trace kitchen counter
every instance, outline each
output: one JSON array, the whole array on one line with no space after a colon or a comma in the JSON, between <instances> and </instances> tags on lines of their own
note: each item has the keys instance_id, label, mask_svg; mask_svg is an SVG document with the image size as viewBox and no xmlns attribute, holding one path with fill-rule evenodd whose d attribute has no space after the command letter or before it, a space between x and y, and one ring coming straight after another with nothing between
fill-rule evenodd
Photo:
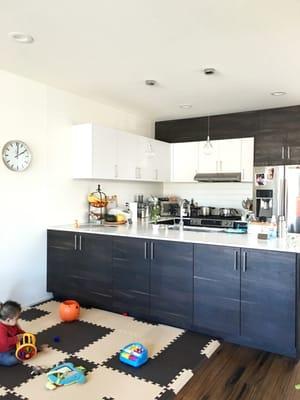
<instances>
[{"instance_id":1,"label":"kitchen counter","mask_svg":"<svg viewBox=\"0 0 300 400\"><path fill-rule=\"evenodd\" d=\"M300 253L300 235L290 235L285 239L280 239L276 238L265 240L261 240L257 239L257 235L253 233L249 234L233 234L221 232L206 232L184 231L178 231L169 229L166 225L158 225L158 231L147 221L142 221L130 225L126 224L112 227L93 224L82 224L78 229L72 225L68 225L49 227L49 229L54 230L93 234L104 235L109 235L138 238L151 239L192 243L206 244L244 248L264 250L268 250L285 252Z\"/></svg>"}]
</instances>

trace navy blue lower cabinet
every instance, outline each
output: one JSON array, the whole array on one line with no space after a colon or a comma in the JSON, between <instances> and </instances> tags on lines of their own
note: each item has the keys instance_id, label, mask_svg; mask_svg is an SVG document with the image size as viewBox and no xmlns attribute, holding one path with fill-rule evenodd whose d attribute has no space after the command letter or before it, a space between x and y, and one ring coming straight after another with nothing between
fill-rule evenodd
<instances>
[{"instance_id":1,"label":"navy blue lower cabinet","mask_svg":"<svg viewBox=\"0 0 300 400\"><path fill-rule=\"evenodd\" d=\"M151 279L151 301L150 306L151 318L156 321L172 325L183 328L190 328L192 324L193 278L193 244L167 241L150 241Z\"/></svg>"},{"instance_id":2,"label":"navy blue lower cabinet","mask_svg":"<svg viewBox=\"0 0 300 400\"><path fill-rule=\"evenodd\" d=\"M296 254L270 251L263 251L248 249L242 249L241 258L241 333L242 337L258 347L263 348L267 350L289 355L293 355L296 351Z\"/></svg>"},{"instance_id":3,"label":"navy blue lower cabinet","mask_svg":"<svg viewBox=\"0 0 300 400\"><path fill-rule=\"evenodd\" d=\"M112 238L108 236L93 235L72 232L54 231L49 230L48 235L47 258L47 290L52 292L56 295L62 297L72 297L85 303L106 308L111 308L112 300Z\"/></svg>"},{"instance_id":4,"label":"navy blue lower cabinet","mask_svg":"<svg viewBox=\"0 0 300 400\"><path fill-rule=\"evenodd\" d=\"M150 244L148 240L134 238L114 237L113 240L113 309L118 312L127 313L136 317L145 318L149 318L150 288Z\"/></svg>"},{"instance_id":5,"label":"navy blue lower cabinet","mask_svg":"<svg viewBox=\"0 0 300 400\"><path fill-rule=\"evenodd\" d=\"M240 333L240 249L237 248L209 245L196 244L194 247L194 316L193 323L196 330L201 330L206 329L220 335L238 336Z\"/></svg>"}]
</instances>

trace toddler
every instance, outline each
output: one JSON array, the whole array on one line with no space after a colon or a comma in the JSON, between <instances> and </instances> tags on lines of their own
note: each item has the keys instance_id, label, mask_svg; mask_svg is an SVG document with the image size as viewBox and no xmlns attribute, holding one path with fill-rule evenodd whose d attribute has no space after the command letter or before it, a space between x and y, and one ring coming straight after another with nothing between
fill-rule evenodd
<instances>
[{"instance_id":1,"label":"toddler","mask_svg":"<svg viewBox=\"0 0 300 400\"><path fill-rule=\"evenodd\" d=\"M6 301L4 304L0 303L0 365L5 366L12 366L18 364L19 362L15 355L16 346L17 342L21 339L24 332L17 324L21 311L21 305L13 301Z\"/></svg>"}]
</instances>

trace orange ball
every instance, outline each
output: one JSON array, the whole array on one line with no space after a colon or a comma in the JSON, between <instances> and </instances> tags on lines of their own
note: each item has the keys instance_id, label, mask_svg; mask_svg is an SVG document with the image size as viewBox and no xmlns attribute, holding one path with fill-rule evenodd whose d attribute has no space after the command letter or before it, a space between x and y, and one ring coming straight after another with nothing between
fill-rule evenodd
<instances>
[{"instance_id":1,"label":"orange ball","mask_svg":"<svg viewBox=\"0 0 300 400\"><path fill-rule=\"evenodd\" d=\"M80 306L78 302L74 300L66 300L60 304L59 310L59 314L61 319L66 322L70 322L78 319L80 314Z\"/></svg>"}]
</instances>

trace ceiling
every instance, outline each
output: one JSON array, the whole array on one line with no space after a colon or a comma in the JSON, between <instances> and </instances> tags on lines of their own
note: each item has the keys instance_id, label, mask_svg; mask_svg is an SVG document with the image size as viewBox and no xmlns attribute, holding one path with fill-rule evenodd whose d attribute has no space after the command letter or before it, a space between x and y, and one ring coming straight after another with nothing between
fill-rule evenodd
<instances>
[{"instance_id":1,"label":"ceiling","mask_svg":"<svg viewBox=\"0 0 300 400\"><path fill-rule=\"evenodd\" d=\"M49 1L33 0L0 0L0 68L73 92L92 99L136 112L140 112L156 120L179 118L300 104L300 0L209 0L74 0L53 0ZM32 45L16 44L7 34L12 31L21 31L34 35L35 41ZM206 76L203 72L204 67L215 67L216 75ZM158 86L150 87L144 84L145 79L156 79ZM274 91L285 91L288 95L277 97L269 95ZM191 109L180 109L179 104L193 104Z\"/></svg>"}]
</instances>

